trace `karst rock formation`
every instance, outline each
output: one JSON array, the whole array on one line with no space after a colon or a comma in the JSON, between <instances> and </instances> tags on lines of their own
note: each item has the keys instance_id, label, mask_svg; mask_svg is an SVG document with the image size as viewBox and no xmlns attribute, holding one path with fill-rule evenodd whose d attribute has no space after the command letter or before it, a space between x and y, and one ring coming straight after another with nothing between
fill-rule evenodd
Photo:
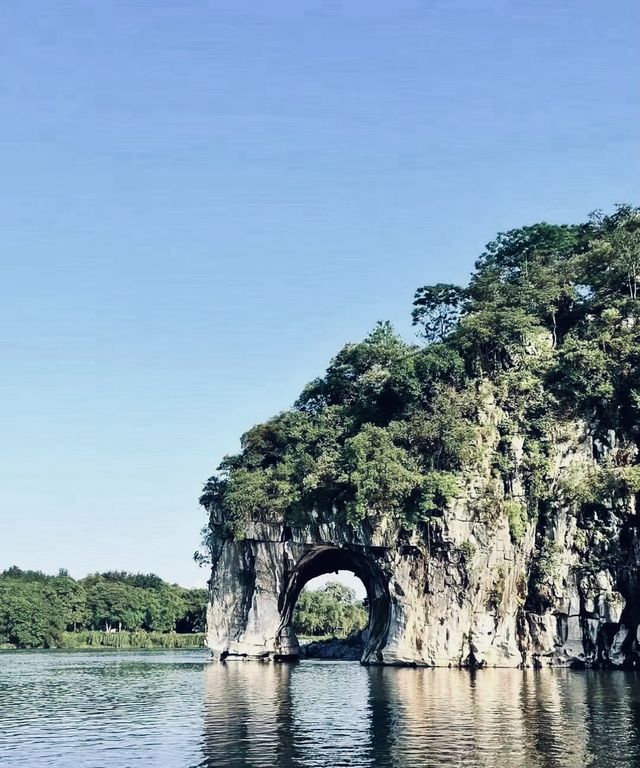
<instances>
[{"instance_id":1,"label":"karst rock formation","mask_svg":"<svg viewBox=\"0 0 640 768\"><path fill-rule=\"evenodd\" d=\"M293 408L245 433L240 454L227 458L206 485L201 500L209 515L206 543L211 565L207 643L217 658L286 659L300 655L291 619L300 590L313 577L346 568L361 578L367 591L370 620L364 638L363 663L446 666L638 666L640 653L640 209L622 205L610 216L596 213L583 225L538 224L500 234L486 246L466 287L438 283L417 289L412 316L423 341L408 344L383 322L361 343L347 344L330 363L325 375L306 386Z\"/></svg>"}]
</instances>

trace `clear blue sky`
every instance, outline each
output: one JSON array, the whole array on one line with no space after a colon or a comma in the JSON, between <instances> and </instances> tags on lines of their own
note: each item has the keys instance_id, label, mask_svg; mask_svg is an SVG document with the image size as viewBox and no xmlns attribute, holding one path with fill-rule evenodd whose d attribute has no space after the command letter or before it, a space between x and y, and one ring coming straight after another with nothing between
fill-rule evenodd
<instances>
[{"instance_id":1,"label":"clear blue sky","mask_svg":"<svg viewBox=\"0 0 640 768\"><path fill-rule=\"evenodd\" d=\"M0 568L13 564L52 571L64 565L75 575L111 568L151 571L185 584L205 583L206 574L190 562L204 518L196 503L201 485L247 427L286 407L345 341L360 339L380 319L389 319L408 336L411 293L424 282L464 281L484 243L500 230L539 220L581 221L591 209L640 200L640 5L634 0L524 0L265 2L187 0L7 1L0 8L2 278L0 282Z\"/></svg>"}]
</instances>

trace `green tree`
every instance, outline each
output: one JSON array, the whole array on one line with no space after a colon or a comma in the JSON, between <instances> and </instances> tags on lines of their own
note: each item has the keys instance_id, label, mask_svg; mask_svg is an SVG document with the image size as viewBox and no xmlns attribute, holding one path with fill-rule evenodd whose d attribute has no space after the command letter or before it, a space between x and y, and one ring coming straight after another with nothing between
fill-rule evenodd
<instances>
[{"instance_id":1,"label":"green tree","mask_svg":"<svg viewBox=\"0 0 640 768\"><path fill-rule=\"evenodd\" d=\"M168 584L154 574L132 574L125 571L114 571L91 575L80 581L73 580L63 568L55 577L36 571L24 571L14 566L0 574L0 644L8 644L23 648L59 646L64 640L63 631L75 632L84 628L113 631L118 629L135 631L141 628L156 632L200 632L204 631L207 593L204 589L188 590L174 584Z\"/></svg>"},{"instance_id":2,"label":"green tree","mask_svg":"<svg viewBox=\"0 0 640 768\"><path fill-rule=\"evenodd\" d=\"M417 463L407 451L395 445L388 431L373 425L365 425L357 435L346 441L344 450L345 468L352 491L352 498L347 507L347 516L350 522L356 523L370 513L381 515L398 513L420 489L422 480Z\"/></svg>"},{"instance_id":3,"label":"green tree","mask_svg":"<svg viewBox=\"0 0 640 768\"><path fill-rule=\"evenodd\" d=\"M182 614L178 619L176 626L176 631L182 633L201 632L205 631L206 621L207 591L204 589L191 589L183 591L182 597L184 605L184 610Z\"/></svg>"},{"instance_id":4,"label":"green tree","mask_svg":"<svg viewBox=\"0 0 640 768\"><path fill-rule=\"evenodd\" d=\"M116 629L135 630L141 627L145 617L145 605L143 591L120 582L107 580L100 578L87 587L87 605L90 616L91 628L109 631Z\"/></svg>"},{"instance_id":5,"label":"green tree","mask_svg":"<svg viewBox=\"0 0 640 768\"><path fill-rule=\"evenodd\" d=\"M412 317L413 325L420 326L423 337L430 343L441 342L445 340L454 328L458 320L466 293L465 290L453 284L439 283L433 285L427 285L417 289L414 297Z\"/></svg>"},{"instance_id":6,"label":"green tree","mask_svg":"<svg viewBox=\"0 0 640 768\"><path fill-rule=\"evenodd\" d=\"M165 632L174 631L178 621L186 612L186 604L181 594L174 588L166 586L160 589L144 589L143 603L144 607L144 628L151 631Z\"/></svg>"},{"instance_id":7,"label":"green tree","mask_svg":"<svg viewBox=\"0 0 640 768\"><path fill-rule=\"evenodd\" d=\"M339 582L328 582L323 588L316 590L303 590L298 599L294 612L293 623L294 631L302 635L330 635L342 637L361 631L365 628L368 622L368 613L362 602L357 599L355 591Z\"/></svg>"},{"instance_id":8,"label":"green tree","mask_svg":"<svg viewBox=\"0 0 640 768\"><path fill-rule=\"evenodd\" d=\"M312 381L303 391L296 404L297 409L310 413L314 413L327 406L335 405L357 407L358 400L362 398L364 389L371 388L372 392L366 402L374 401L383 391L393 366L417 349L402 341L388 322L379 323L374 330L360 343L346 345L331 362L324 377Z\"/></svg>"},{"instance_id":9,"label":"green tree","mask_svg":"<svg viewBox=\"0 0 640 768\"><path fill-rule=\"evenodd\" d=\"M65 629L74 631L85 624L89 616L86 593L83 586L67 575L59 575L48 582L47 590L56 606L60 617Z\"/></svg>"},{"instance_id":10,"label":"green tree","mask_svg":"<svg viewBox=\"0 0 640 768\"><path fill-rule=\"evenodd\" d=\"M225 537L242 536L251 520L274 521L289 525L339 518L355 526L368 516L384 516L408 528L438 515L491 450L490 466L503 482L507 496L518 478L528 494L526 515L536 515L549 492L550 438L556 421L584 419L594 436L606 441L609 430L615 431L619 455L635 467L640 446L640 309L637 289L640 252L640 209L620 205L611 216L594 215L586 223L575 225L539 223L498 234L479 257L467 288L446 284L425 285L415 293L413 322L423 328L426 344L422 347L404 342L388 323L380 323L363 341L345 345L331 361L325 373L306 386L293 408L250 430L243 436L240 453L226 457L204 489L202 500L210 516L205 548L215 555ZM497 449L487 443L488 426L482 422L484 403L492 399L500 411L501 440ZM523 438L523 456L517 462L509 452L510 436Z\"/></svg>"},{"instance_id":11,"label":"green tree","mask_svg":"<svg viewBox=\"0 0 640 768\"><path fill-rule=\"evenodd\" d=\"M49 601L43 583L7 579L0 581L0 642L12 644L20 648L53 647L58 643L63 627L62 618Z\"/></svg>"},{"instance_id":12,"label":"green tree","mask_svg":"<svg viewBox=\"0 0 640 768\"><path fill-rule=\"evenodd\" d=\"M593 296L597 301L611 305L626 300L637 302L640 279L640 211L629 206L620 206L612 217L596 217L597 231L598 236L591 240L588 248L579 261L582 280L591 289Z\"/></svg>"},{"instance_id":13,"label":"green tree","mask_svg":"<svg viewBox=\"0 0 640 768\"><path fill-rule=\"evenodd\" d=\"M472 357L493 368L512 364L513 350L521 347L536 329L546 328L551 334L553 345L557 344L559 334L567 331L571 324L571 313L578 295L573 275L576 250L581 249L584 238L582 227L560 226L542 223L499 234L495 240L489 243L476 263L476 270L471 280L459 340L464 355Z\"/></svg>"}]
</instances>

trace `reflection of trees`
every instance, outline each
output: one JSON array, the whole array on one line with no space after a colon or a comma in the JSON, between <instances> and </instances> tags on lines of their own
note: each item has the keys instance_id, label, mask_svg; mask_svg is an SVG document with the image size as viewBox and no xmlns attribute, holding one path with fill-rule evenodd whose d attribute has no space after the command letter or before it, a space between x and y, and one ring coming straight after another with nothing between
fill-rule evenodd
<instances>
[{"instance_id":1,"label":"reflection of trees","mask_svg":"<svg viewBox=\"0 0 640 768\"><path fill-rule=\"evenodd\" d=\"M617 768L624 765L640 765L640 715L638 704L640 678L637 674L613 671L544 670L523 675L522 708L528 734L528 759L531 764L552 768L581 768L588 765L600 768Z\"/></svg>"},{"instance_id":2,"label":"reflection of trees","mask_svg":"<svg viewBox=\"0 0 640 768\"><path fill-rule=\"evenodd\" d=\"M293 729L293 741L298 761L295 766L331 768L348 765L363 768L372 765L369 722L371 718L370 701L370 687L367 669L357 664L345 662L303 662L292 672L290 683Z\"/></svg>"},{"instance_id":3,"label":"reflection of trees","mask_svg":"<svg viewBox=\"0 0 640 768\"><path fill-rule=\"evenodd\" d=\"M482 761L495 747L484 740L488 732L494 729L496 734L504 734L504 730L493 728L493 720L501 717L502 709L509 709L510 690L500 687L500 706L494 706L499 696L490 670L486 680L476 682L474 674L463 670L388 668L379 668L370 670L372 681L372 698L378 721L373 723L379 748L386 751L386 761L378 764L415 768L429 766L490 765ZM502 766L505 762L495 762Z\"/></svg>"}]
</instances>

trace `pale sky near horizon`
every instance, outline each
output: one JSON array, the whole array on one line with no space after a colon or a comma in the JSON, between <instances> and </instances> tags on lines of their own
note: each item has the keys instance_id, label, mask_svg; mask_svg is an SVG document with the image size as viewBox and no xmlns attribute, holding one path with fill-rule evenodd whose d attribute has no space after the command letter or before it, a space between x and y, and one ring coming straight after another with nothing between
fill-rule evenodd
<instances>
[{"instance_id":1,"label":"pale sky near horizon","mask_svg":"<svg viewBox=\"0 0 640 768\"><path fill-rule=\"evenodd\" d=\"M189 0L7 1L0 8L2 278L0 282L0 570L12 564L51 572L65 566L75 576L109 568L151 572L186 585L203 585L208 575L190 560L205 518L196 501L202 484L249 426L287 407L344 343L362 338L379 319L390 319L409 339L412 291L424 282L465 281L484 244L498 231L536 221L572 222L622 201L640 203L640 4L627 0L611 4L590 0L507 0L267 2Z\"/></svg>"}]
</instances>

